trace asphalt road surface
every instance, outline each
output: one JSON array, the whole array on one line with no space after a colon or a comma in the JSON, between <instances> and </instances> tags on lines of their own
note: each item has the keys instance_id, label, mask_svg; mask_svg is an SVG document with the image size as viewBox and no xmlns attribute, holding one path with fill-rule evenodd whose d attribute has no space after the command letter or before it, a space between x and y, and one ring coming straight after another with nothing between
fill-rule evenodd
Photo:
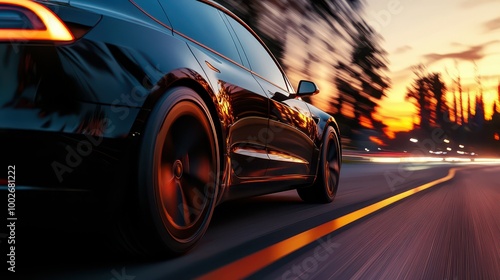
<instances>
[{"instance_id":1,"label":"asphalt road surface","mask_svg":"<svg viewBox=\"0 0 500 280\"><path fill-rule=\"evenodd\" d=\"M206 278L227 279L239 278L262 279L475 279L500 279L500 165L461 163L424 163L388 164L354 163L344 164L338 194L333 204L319 205L303 203L294 191L235 201L218 206L206 235L195 249L188 254L174 259L151 261L125 260L101 250L99 236L58 231L41 233L31 233L24 241L33 248L18 253L29 254L29 258L19 257L18 270L31 273L35 279L177 279ZM426 184L429 188L373 212L373 206L388 201L400 194ZM428 184L441 178L450 179L437 184ZM21 262L30 259L30 266Z\"/></svg>"}]
</instances>

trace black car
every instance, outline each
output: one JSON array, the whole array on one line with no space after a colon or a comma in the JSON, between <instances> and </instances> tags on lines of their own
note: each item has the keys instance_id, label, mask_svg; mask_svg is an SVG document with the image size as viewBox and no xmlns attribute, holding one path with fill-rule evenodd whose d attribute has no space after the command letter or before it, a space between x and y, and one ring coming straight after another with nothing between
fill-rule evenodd
<instances>
[{"instance_id":1,"label":"black car","mask_svg":"<svg viewBox=\"0 0 500 280\"><path fill-rule=\"evenodd\" d=\"M106 211L115 225L117 239L131 251L144 254L183 253L193 247L206 231L215 206L226 200L295 189L305 202L331 203L336 194L341 163L341 149L338 126L334 118L301 99L319 92L314 82L300 81L296 93L277 61L256 34L242 21L226 9L212 1L176 0L48 0L42 1L0 0L0 150L2 171L0 175L1 190L13 193L14 206L16 193L35 193L40 200L45 195L91 193L106 204Z\"/></svg>"}]
</instances>

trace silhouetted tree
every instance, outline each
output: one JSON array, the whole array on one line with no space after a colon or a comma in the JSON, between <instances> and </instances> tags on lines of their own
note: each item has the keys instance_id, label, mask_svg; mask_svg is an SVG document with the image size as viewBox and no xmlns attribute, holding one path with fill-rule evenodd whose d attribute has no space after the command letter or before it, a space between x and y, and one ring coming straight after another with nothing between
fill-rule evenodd
<instances>
[{"instance_id":1,"label":"silhouetted tree","mask_svg":"<svg viewBox=\"0 0 500 280\"><path fill-rule=\"evenodd\" d=\"M436 72L427 74L424 65L419 65L414 67L414 73L416 77L412 85L407 88L407 93L406 98L413 101L417 108L419 113L420 123L419 122L420 127L426 130L435 125L443 125L449 120L444 116L448 110L448 107L446 103L446 87L441 77L441 74Z\"/></svg>"},{"instance_id":2,"label":"silhouetted tree","mask_svg":"<svg viewBox=\"0 0 500 280\"><path fill-rule=\"evenodd\" d=\"M481 130L484 124L485 120L485 116L484 99L482 94L481 94L476 97L475 115L474 118L474 125L480 130Z\"/></svg>"},{"instance_id":3,"label":"silhouetted tree","mask_svg":"<svg viewBox=\"0 0 500 280\"><path fill-rule=\"evenodd\" d=\"M459 108L461 119L461 124L464 125L465 123L464 113L463 106L463 93L461 80L461 76L459 74L458 78L457 87L458 85L459 103Z\"/></svg>"},{"instance_id":4,"label":"silhouetted tree","mask_svg":"<svg viewBox=\"0 0 500 280\"><path fill-rule=\"evenodd\" d=\"M368 26L365 22L359 22L354 25L358 31L357 35L354 39L355 44L352 56L352 63L360 67L365 77L361 77L363 85L363 92L376 99L380 99L384 95L384 91L389 87L389 82L387 77L384 72L387 68L385 56L388 54L379 46L379 38L372 28Z\"/></svg>"},{"instance_id":5,"label":"silhouetted tree","mask_svg":"<svg viewBox=\"0 0 500 280\"><path fill-rule=\"evenodd\" d=\"M470 89L467 94L467 106L468 118L467 123L470 123L472 118L471 107L471 98Z\"/></svg>"},{"instance_id":6,"label":"silhouetted tree","mask_svg":"<svg viewBox=\"0 0 500 280\"><path fill-rule=\"evenodd\" d=\"M432 92L428 90L428 82L429 80L426 76L426 70L424 65L418 65L413 67L414 71L413 72L416 77L411 86L407 88L406 99L412 101L417 108L419 114L420 122L419 124L422 129L427 130L430 128L431 122L431 112L433 96L432 97Z\"/></svg>"},{"instance_id":7,"label":"silhouetted tree","mask_svg":"<svg viewBox=\"0 0 500 280\"><path fill-rule=\"evenodd\" d=\"M356 117L365 117L371 121L373 126L374 122L372 115L377 104L374 100L378 101L385 95L385 91L389 86L388 79L384 72L387 68L385 56L386 52L379 46L377 34L364 22L358 22L353 25L356 29L356 34L354 37L354 45L352 53L351 62L353 66L360 69L360 73L357 77L361 85L361 90L356 97L356 101L354 105Z\"/></svg>"},{"instance_id":8,"label":"silhouetted tree","mask_svg":"<svg viewBox=\"0 0 500 280\"><path fill-rule=\"evenodd\" d=\"M348 4L349 7L355 11L358 11L363 5L362 0L312 0L308 0L314 12L319 15L329 23L335 22L339 24L345 28L348 26L347 18L343 17L342 16L345 10L344 3Z\"/></svg>"},{"instance_id":9,"label":"silhouetted tree","mask_svg":"<svg viewBox=\"0 0 500 280\"><path fill-rule=\"evenodd\" d=\"M432 97L436 103L434 115L435 115L435 120L437 124L442 125L446 121L444 115L448 110L448 107L446 103L446 87L444 82L442 81L440 73L430 73L426 78L426 82L427 86L432 93Z\"/></svg>"}]
</instances>

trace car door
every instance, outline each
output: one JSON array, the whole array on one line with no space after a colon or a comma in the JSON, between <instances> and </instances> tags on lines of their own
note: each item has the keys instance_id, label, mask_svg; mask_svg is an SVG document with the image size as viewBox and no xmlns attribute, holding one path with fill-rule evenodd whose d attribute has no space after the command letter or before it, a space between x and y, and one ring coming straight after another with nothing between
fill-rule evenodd
<instances>
[{"instance_id":1,"label":"car door","mask_svg":"<svg viewBox=\"0 0 500 280\"><path fill-rule=\"evenodd\" d=\"M268 158L266 150L266 142L261 140L268 130L268 97L254 78L248 68L248 62L243 57L241 47L235 44L233 31L227 28L227 23L222 13L208 3L197 1L159 0L170 21L174 30L174 36L185 39L195 57L203 69L217 96L216 104L224 114L221 118L223 133L226 137L226 157L227 164L231 169L229 177L225 180L228 185L232 185L258 178L264 177L267 168Z\"/></svg>"},{"instance_id":2,"label":"car door","mask_svg":"<svg viewBox=\"0 0 500 280\"><path fill-rule=\"evenodd\" d=\"M266 147L270 161L265 175L269 177L284 176L308 176L315 173L313 160L318 151L313 141L315 123L306 104L293 94L285 75L268 50L256 36L233 18L227 17L234 30L248 60L254 76L265 92L270 98L269 107L270 118L268 134L266 136Z\"/></svg>"}]
</instances>

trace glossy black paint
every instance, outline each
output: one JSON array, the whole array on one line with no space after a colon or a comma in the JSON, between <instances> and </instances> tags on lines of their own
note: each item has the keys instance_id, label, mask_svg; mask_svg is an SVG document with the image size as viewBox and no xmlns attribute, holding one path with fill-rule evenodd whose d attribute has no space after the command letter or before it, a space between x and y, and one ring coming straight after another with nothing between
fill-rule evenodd
<instances>
[{"instance_id":1,"label":"glossy black paint","mask_svg":"<svg viewBox=\"0 0 500 280\"><path fill-rule=\"evenodd\" d=\"M120 1L72 0L65 4L42 2L62 18L78 39L71 43L0 42L0 150L2 166L16 164L25 174L18 183L26 186L58 190L90 189L97 190L116 183L115 178L122 177L125 170L133 170L139 141L150 112L159 98L175 85L193 88L203 98L216 122L223 166L221 199L262 194L311 185L314 181L318 167L318 157L324 128L331 124L338 132L338 126L332 117L297 97L281 69L276 65L283 78L283 84L252 70L252 62L246 57L241 33L236 32L230 25L243 24L219 6L221 28L227 28L228 36L232 41L218 43L234 46L234 52L228 56L199 42L193 37L205 30L194 30L191 36L178 32L171 22L174 16L174 1ZM276 64L276 60L271 57L264 63ZM211 2L197 4L218 6Z\"/></svg>"}]
</instances>

